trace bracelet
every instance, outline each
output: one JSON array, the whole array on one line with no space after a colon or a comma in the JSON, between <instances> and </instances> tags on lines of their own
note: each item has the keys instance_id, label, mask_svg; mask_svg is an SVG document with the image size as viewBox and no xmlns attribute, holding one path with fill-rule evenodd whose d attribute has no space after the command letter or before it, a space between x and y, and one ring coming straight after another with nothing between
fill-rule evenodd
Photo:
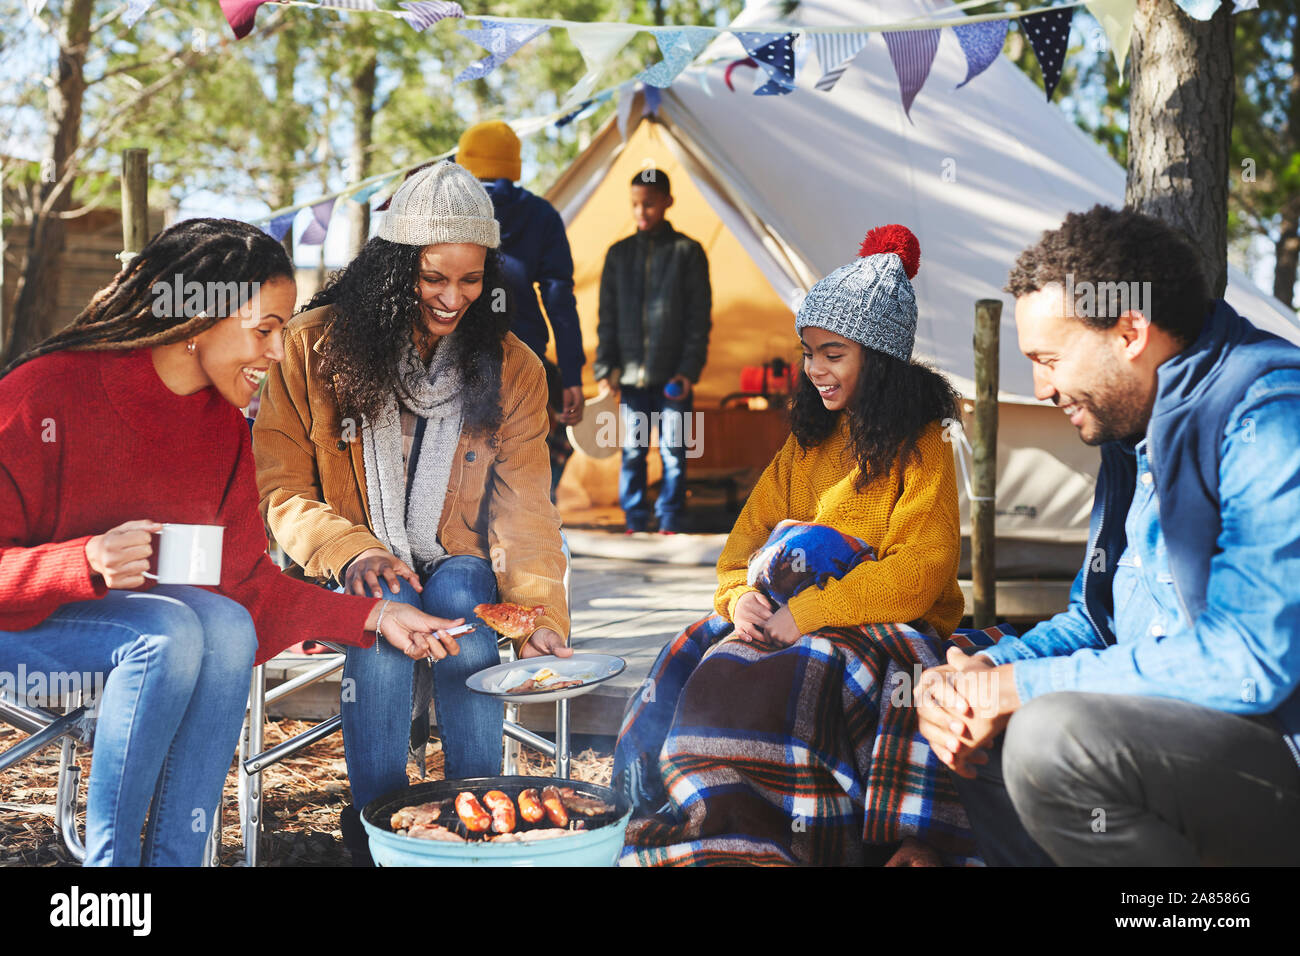
<instances>
[{"instance_id":1,"label":"bracelet","mask_svg":"<svg viewBox=\"0 0 1300 956\"><path fill-rule=\"evenodd\" d=\"M375 646L376 654L379 654L379 647L384 636L381 629L383 617L389 604L389 600L385 599L380 608L375 627L376 639Z\"/></svg>"}]
</instances>

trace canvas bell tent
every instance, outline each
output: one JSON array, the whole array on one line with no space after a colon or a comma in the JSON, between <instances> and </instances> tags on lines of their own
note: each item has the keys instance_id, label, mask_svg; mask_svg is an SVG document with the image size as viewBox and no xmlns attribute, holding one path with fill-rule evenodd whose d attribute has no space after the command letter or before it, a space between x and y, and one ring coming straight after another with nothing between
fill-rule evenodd
<instances>
[{"instance_id":1,"label":"canvas bell tent","mask_svg":"<svg viewBox=\"0 0 1300 956\"><path fill-rule=\"evenodd\" d=\"M881 34L872 35L830 93L812 89L824 70L808 42L794 92L779 96L751 95L767 75L745 66L730 70L734 91L724 82L729 66L746 53L726 35L664 92L653 117L645 119L642 93L627 94L618 112L547 194L565 219L573 251L578 302L589 361L595 352L598 290L605 250L633 230L627 188L634 173L650 165L669 172L676 202L667 216L676 228L701 241L709 255L714 302L709 361L697 391L697 407L708 407L739 387L740 370L778 356L798 360L792 308L813 282L852 258L869 227L903 223L919 236L922 263L914 281L919 313L914 355L939 367L969 397L973 387L973 324L976 299L1002 299L998 505L999 567L1003 573L1068 573L1078 567L1079 547L1085 542L1097 460L1057 408L1034 401L1030 364L1017 350L1012 298L1001 290L1017 254L1071 211L1124 203L1125 172L1004 55L962 88L967 62L951 30L943 30L933 68L908 117L901 106L898 80ZM805 0L785 17L779 2L749 9L734 25L781 27L892 23L952 5L904 0ZM1255 323L1300 342L1295 315L1232 268L1226 299ZM564 481L594 502L610 502L616 466L592 467L580 460ZM962 488L963 521L969 512Z\"/></svg>"}]
</instances>

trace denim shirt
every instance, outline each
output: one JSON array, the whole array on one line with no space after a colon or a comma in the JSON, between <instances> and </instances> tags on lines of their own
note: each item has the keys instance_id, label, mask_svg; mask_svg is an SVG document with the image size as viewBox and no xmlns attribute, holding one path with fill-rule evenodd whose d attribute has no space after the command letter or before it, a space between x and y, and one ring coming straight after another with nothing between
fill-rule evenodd
<instances>
[{"instance_id":1,"label":"denim shirt","mask_svg":"<svg viewBox=\"0 0 1300 956\"><path fill-rule=\"evenodd\" d=\"M1223 524L1208 581L1205 609L1194 622L1189 620L1170 571L1146 440L1136 447L1138 482L1125 522L1127 544L1113 577L1116 643L1107 646L1089 621L1083 599L1084 569L1074 580L1068 609L1013 640L1004 640L983 653L997 664L1014 662L1014 679L1021 701L1059 690L1169 697L1237 714L1268 714L1280 706L1300 684L1300 369L1279 369L1262 376L1250 386L1230 417L1221 444L1218 496Z\"/></svg>"}]
</instances>

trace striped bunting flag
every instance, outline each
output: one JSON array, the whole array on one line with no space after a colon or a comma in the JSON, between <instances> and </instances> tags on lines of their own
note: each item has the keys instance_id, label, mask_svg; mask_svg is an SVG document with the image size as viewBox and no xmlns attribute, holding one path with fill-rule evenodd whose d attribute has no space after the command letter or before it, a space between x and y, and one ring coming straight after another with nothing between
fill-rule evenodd
<instances>
[{"instance_id":1,"label":"striped bunting flag","mask_svg":"<svg viewBox=\"0 0 1300 956\"><path fill-rule=\"evenodd\" d=\"M869 39L870 33L842 33L840 34L813 34L813 39L816 52L823 74L815 85L815 89L822 91L830 91Z\"/></svg>"},{"instance_id":2,"label":"striped bunting flag","mask_svg":"<svg viewBox=\"0 0 1300 956\"><path fill-rule=\"evenodd\" d=\"M424 31L442 19L453 18L463 19L465 15L462 6L453 0L410 0L398 4L407 12L401 15L416 31Z\"/></svg>"},{"instance_id":3,"label":"striped bunting flag","mask_svg":"<svg viewBox=\"0 0 1300 956\"><path fill-rule=\"evenodd\" d=\"M911 31L885 32L884 38L900 84L900 93L905 112L910 120L910 109L915 97L926 81L936 53L940 37L940 29L926 29Z\"/></svg>"}]
</instances>

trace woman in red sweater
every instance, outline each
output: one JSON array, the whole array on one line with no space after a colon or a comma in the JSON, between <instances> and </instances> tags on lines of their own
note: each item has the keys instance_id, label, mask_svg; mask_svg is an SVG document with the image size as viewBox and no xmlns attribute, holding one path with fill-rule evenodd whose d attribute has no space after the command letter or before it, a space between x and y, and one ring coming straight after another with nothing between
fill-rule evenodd
<instances>
[{"instance_id":1,"label":"woman in red sweater","mask_svg":"<svg viewBox=\"0 0 1300 956\"><path fill-rule=\"evenodd\" d=\"M89 674L98 718L86 816L87 865L198 865L234 749L254 664L303 639L325 639L368 648L379 635L415 660L458 653L457 643L442 630L456 624L395 602L329 593L281 574L266 556L248 429L241 412L282 352L281 329L297 299L292 266L282 247L259 229L233 220L196 219L179 223L156 236L67 328L20 358L0 376L0 675L28 699L67 673ZM164 522L223 526L220 583L213 587L148 584L153 537ZM143 849L139 836L152 800Z\"/></svg>"}]
</instances>

